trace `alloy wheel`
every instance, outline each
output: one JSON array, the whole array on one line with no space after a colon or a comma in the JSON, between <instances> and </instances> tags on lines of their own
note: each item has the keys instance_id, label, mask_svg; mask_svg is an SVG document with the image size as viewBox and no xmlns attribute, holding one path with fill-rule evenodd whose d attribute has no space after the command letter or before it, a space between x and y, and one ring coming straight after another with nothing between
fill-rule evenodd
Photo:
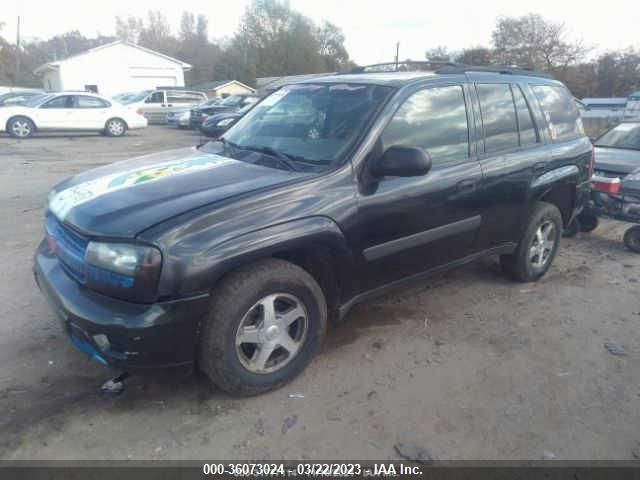
<instances>
[{"instance_id":1,"label":"alloy wheel","mask_svg":"<svg viewBox=\"0 0 640 480\"><path fill-rule=\"evenodd\" d=\"M300 300L293 295L281 293L276 293L264 297L254 304L244 316L239 325L236 334L236 353L242 365L252 373L263 374L272 373L283 368L293 360L299 353L307 337L309 323L306 309Z\"/></svg>"},{"instance_id":2,"label":"alloy wheel","mask_svg":"<svg viewBox=\"0 0 640 480\"><path fill-rule=\"evenodd\" d=\"M539 268L543 268L547 263L551 257L556 241L556 235L554 223L550 220L547 220L540 224L533 238L532 244L529 249L529 260L534 267Z\"/></svg>"},{"instance_id":3,"label":"alloy wheel","mask_svg":"<svg viewBox=\"0 0 640 480\"><path fill-rule=\"evenodd\" d=\"M26 120L15 120L11 125L12 132L19 137L25 137L29 136L31 132L31 128L29 124Z\"/></svg>"}]
</instances>

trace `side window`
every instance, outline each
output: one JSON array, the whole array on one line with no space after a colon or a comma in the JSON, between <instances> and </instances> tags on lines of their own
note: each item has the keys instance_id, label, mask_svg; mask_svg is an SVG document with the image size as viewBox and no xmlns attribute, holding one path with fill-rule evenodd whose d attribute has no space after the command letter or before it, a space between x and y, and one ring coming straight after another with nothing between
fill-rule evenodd
<instances>
[{"instance_id":1,"label":"side window","mask_svg":"<svg viewBox=\"0 0 640 480\"><path fill-rule=\"evenodd\" d=\"M417 92L410 96L396 112L394 116L381 135L382 146L384 150L393 145L400 145L421 147L428 151L434 163L468 157L469 147L469 137L466 108L462 87L458 85L450 86L429 88Z\"/></svg>"},{"instance_id":2,"label":"side window","mask_svg":"<svg viewBox=\"0 0 640 480\"><path fill-rule=\"evenodd\" d=\"M40 107L41 108L54 109L73 108L74 101L72 96L60 96L51 100Z\"/></svg>"},{"instance_id":3,"label":"side window","mask_svg":"<svg viewBox=\"0 0 640 480\"><path fill-rule=\"evenodd\" d=\"M564 88L559 86L543 85L531 86L540 103L551 132L552 141L562 141L576 138L584 134L581 118L570 93Z\"/></svg>"},{"instance_id":4,"label":"side window","mask_svg":"<svg viewBox=\"0 0 640 480\"><path fill-rule=\"evenodd\" d=\"M536 144L539 141L537 132L533 120L532 114L524 96L524 95L519 86L515 85L512 85L512 90L514 97L517 114L520 140L520 146L528 146Z\"/></svg>"},{"instance_id":5,"label":"side window","mask_svg":"<svg viewBox=\"0 0 640 480\"><path fill-rule=\"evenodd\" d=\"M76 108L105 108L109 107L108 103L97 97L84 96L80 95L82 96L77 96L77 101Z\"/></svg>"},{"instance_id":6,"label":"side window","mask_svg":"<svg viewBox=\"0 0 640 480\"><path fill-rule=\"evenodd\" d=\"M167 102L170 103L196 104L204 100L204 98L196 93L188 92L173 91L169 91L167 94Z\"/></svg>"},{"instance_id":7,"label":"side window","mask_svg":"<svg viewBox=\"0 0 640 480\"><path fill-rule=\"evenodd\" d=\"M516 119L516 114L511 89L509 84L477 84L476 86L480 102L481 113L485 136L485 152L490 153L518 147L519 143Z\"/></svg>"},{"instance_id":8,"label":"side window","mask_svg":"<svg viewBox=\"0 0 640 480\"><path fill-rule=\"evenodd\" d=\"M151 94L145 101L145 103L164 103L164 92L162 91L156 91Z\"/></svg>"}]
</instances>

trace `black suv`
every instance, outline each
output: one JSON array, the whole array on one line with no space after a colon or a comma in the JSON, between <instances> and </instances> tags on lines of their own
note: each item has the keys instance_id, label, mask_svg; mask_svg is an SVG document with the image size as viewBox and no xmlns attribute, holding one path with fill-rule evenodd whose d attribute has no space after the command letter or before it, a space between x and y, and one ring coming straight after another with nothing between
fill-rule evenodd
<instances>
[{"instance_id":1,"label":"black suv","mask_svg":"<svg viewBox=\"0 0 640 480\"><path fill-rule=\"evenodd\" d=\"M593 154L570 93L560 82L523 70L477 69L453 66L427 72L364 73L329 76L283 87L261 101L217 142L155 154L86 171L57 185L50 194L45 224L46 236L35 256L35 279L63 321L75 345L101 362L120 369L196 365L221 389L247 396L279 387L301 372L319 349L329 321L340 321L353 305L404 284L487 255L498 254L505 271L519 281L535 281L547 272L556 254L562 230L581 210L588 196Z\"/></svg>"}]
</instances>

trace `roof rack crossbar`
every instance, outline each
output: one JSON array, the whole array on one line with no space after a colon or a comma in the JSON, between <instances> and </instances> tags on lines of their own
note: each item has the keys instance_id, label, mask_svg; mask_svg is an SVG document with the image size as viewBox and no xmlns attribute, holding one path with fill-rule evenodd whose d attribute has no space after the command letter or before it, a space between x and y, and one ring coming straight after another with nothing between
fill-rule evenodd
<instances>
[{"instance_id":1,"label":"roof rack crossbar","mask_svg":"<svg viewBox=\"0 0 640 480\"><path fill-rule=\"evenodd\" d=\"M446 61L401 61L397 62L388 62L354 67L350 73L376 73L394 71L399 71L407 66L413 65L418 66L428 66L436 68L441 67L458 67L462 64Z\"/></svg>"},{"instance_id":2,"label":"roof rack crossbar","mask_svg":"<svg viewBox=\"0 0 640 480\"><path fill-rule=\"evenodd\" d=\"M489 65L475 66L447 61L403 61L399 62L388 62L354 67L350 73L376 73L400 71L410 71L412 66L429 66L435 73L442 74L461 74L471 72L479 72L494 73L527 76L536 76L548 78L554 78L551 74L538 68L529 66L507 65Z\"/></svg>"},{"instance_id":3,"label":"roof rack crossbar","mask_svg":"<svg viewBox=\"0 0 640 480\"><path fill-rule=\"evenodd\" d=\"M535 76L549 78L554 78L550 73L535 67L527 66L514 66L492 65L475 66L467 65L458 65L456 66L446 66L436 71L436 73L443 74L450 74L474 72L496 73L503 74L527 76Z\"/></svg>"}]
</instances>

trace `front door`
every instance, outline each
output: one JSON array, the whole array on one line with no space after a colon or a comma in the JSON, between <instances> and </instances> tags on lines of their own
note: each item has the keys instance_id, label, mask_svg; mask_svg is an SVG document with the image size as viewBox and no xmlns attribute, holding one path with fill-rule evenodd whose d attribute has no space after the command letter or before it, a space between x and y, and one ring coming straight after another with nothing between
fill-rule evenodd
<instances>
[{"instance_id":1,"label":"front door","mask_svg":"<svg viewBox=\"0 0 640 480\"><path fill-rule=\"evenodd\" d=\"M149 123L163 124L166 123L167 109L167 105L165 101L165 91L153 91L146 99L142 107L143 113Z\"/></svg>"},{"instance_id":2,"label":"front door","mask_svg":"<svg viewBox=\"0 0 640 480\"><path fill-rule=\"evenodd\" d=\"M471 154L469 128L472 123L463 85L441 85L422 89L410 95L398 109L382 133L373 152L367 158L367 163L393 145L421 147L432 157L432 168L426 175L415 177L384 177L365 180L366 175L359 181L357 225L354 242L362 253L363 273L359 291L365 291L446 264L472 253L476 233L482 222L480 202L477 197L482 175L480 165Z\"/></svg>"},{"instance_id":3,"label":"front door","mask_svg":"<svg viewBox=\"0 0 640 480\"><path fill-rule=\"evenodd\" d=\"M74 95L61 95L50 100L39 107L36 116L36 126L40 129L67 129L69 125L73 123L74 105Z\"/></svg>"}]
</instances>

